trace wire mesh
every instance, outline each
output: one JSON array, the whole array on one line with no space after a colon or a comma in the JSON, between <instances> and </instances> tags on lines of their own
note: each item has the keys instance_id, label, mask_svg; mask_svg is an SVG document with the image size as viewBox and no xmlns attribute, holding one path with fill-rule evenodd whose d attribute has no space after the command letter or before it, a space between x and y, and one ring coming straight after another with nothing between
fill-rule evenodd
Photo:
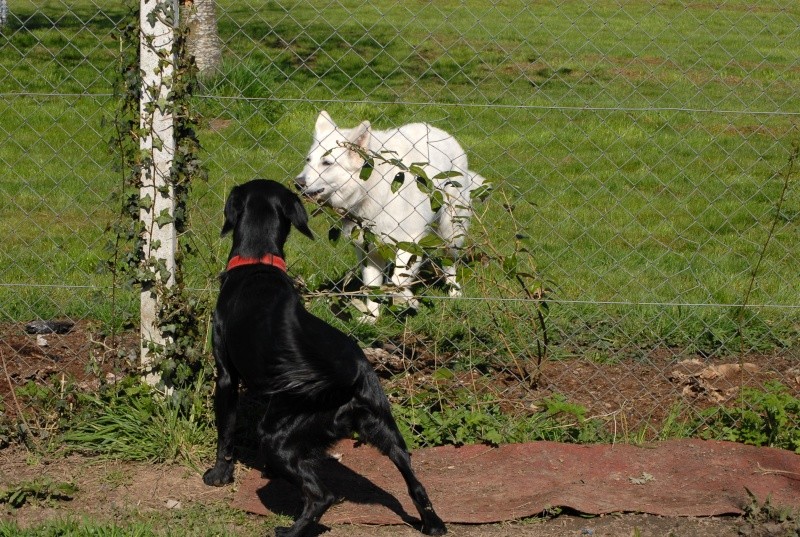
<instances>
[{"instance_id":1,"label":"wire mesh","mask_svg":"<svg viewBox=\"0 0 800 537\"><path fill-rule=\"evenodd\" d=\"M318 114L325 109L341 128L354 128L366 119L377 132L423 121L449 133L465 151L470 169L491 181L494 191L484 200L471 199L472 219L456 268L462 295L453 297L442 281L447 256L430 255L413 286L416 310L392 304L396 288L369 291L380 312L373 322L361 323L362 275L350 232L327 241L342 219L308 199L316 242L293 236L288 254L291 273L302 280L311 310L359 339L386 380L387 390L420 442L525 439L525 432L497 416L567 416L553 427L554 438L576 422L599 421L603 437L656 438L680 424L701 430L706 408L733 403L745 387L779 380L794 397L800 392L797 219L800 207L790 162L800 106L800 10L794 2L728 2L723 4L432 2L312 2L196 0L181 7L212 15L222 61L202 74L195 96L208 182L193 187L189 240L197 253L187 260L192 288L211 299L229 244L219 237L223 199L232 186L255 177L270 177L293 187L305 164ZM132 21L131 4L86 0L13 3L0 19L0 164L2 171L0 286L6 411L12 407L9 388L54 372L58 337L44 347L22 329L30 320L68 318L88 334L79 346L100 366L109 358L103 333L136 317L136 293L104 269L116 250L108 227L117 217L118 163L110 145L119 49L113 29Z\"/></svg>"}]
</instances>

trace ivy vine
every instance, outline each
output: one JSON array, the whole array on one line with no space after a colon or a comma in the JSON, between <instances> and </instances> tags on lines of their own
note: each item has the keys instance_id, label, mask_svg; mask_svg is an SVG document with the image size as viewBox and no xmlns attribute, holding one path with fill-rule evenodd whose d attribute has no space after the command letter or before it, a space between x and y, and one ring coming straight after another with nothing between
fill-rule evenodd
<instances>
[{"instance_id":1,"label":"ivy vine","mask_svg":"<svg viewBox=\"0 0 800 537\"><path fill-rule=\"evenodd\" d=\"M175 28L171 54L161 56L159 69L170 63L173 69L167 102L157 104L172 114L175 150L168 181L174 200L174 214L157 215L156 224L174 223L178 237L172 285L167 284L170 275L161 260L145 261L145 230L139 214L152 209L152 198L140 196L142 173L146 173L153 161L152 151L140 150L140 142L147 132L140 125L140 100L142 96L143 81L140 65L141 38L138 3L131 11L127 24L116 31L119 44L119 64L113 94L116 105L113 118L113 135L109 144L115 159L119 182L114 199L119 208L117 219L108 226L111 253L108 267L114 278L114 308L117 312L116 291L118 287L148 291L155 295L158 306L158 327L166 343L162 345L150 345L153 371L159 375L163 384L179 393L194 380L205 365L206 320L209 312L208 303L191 294L185 285L183 268L186 257L195 253L188 240L189 196L192 183L207 180L207 173L199 157L201 147L196 131L199 121L192 98L197 82L197 67L187 48L188 28ZM171 2L160 2L156 14L170 21L175 18ZM131 327L133 319L127 318L123 321Z\"/></svg>"}]
</instances>

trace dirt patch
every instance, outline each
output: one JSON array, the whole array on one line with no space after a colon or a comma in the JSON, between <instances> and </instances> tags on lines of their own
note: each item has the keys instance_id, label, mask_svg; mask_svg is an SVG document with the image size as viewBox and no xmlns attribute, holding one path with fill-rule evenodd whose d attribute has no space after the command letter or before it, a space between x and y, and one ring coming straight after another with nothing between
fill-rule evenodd
<instances>
[{"instance_id":1,"label":"dirt patch","mask_svg":"<svg viewBox=\"0 0 800 537\"><path fill-rule=\"evenodd\" d=\"M800 396L800 349L781 349L773 352L721 359L688 354L678 349L656 349L641 358L606 362L596 362L579 358L547 362L542 366L540 381L532 387L515 369L491 366L487 369L459 371L451 378L432 378L433 370L449 360L431 354L434 346L413 338L409 340L386 342L365 351L390 392L415 394L437 384L436 389L450 387L470 390L498 401L506 411L524 414L536 412L540 401L555 394L563 395L566 401L586 407L588 416L603 420L617 441L636 435L637 440L656 439L668 420L692 420L704 409L733 403L744 387L762 388L768 381L778 381L787 387L794 396ZM23 325L0 325L0 396L4 402L2 419L8 424L17 419L20 413L35 413L26 401L15 398L12 390L32 382L52 391L55 398L62 397L66 385L93 392L103 381L110 381L135 367L139 350L135 334L130 332L113 335L103 334L89 322L80 322L66 334L27 335Z\"/></svg>"},{"instance_id":2,"label":"dirt patch","mask_svg":"<svg viewBox=\"0 0 800 537\"><path fill-rule=\"evenodd\" d=\"M704 409L733 404L744 387L761 389L769 382L781 382L794 396L800 396L800 349L783 349L768 353L753 353L740 357L712 358L698 354L689 354L680 349L655 349L641 357L600 363L579 357L543 363L535 386L528 382L530 376L511 367L490 366L481 370L455 371L451 378L431 375L435 368L448 364L448 360L429 351L436 346L411 336L408 340L389 342L364 351L391 393L412 394L424 392L434 386L445 394L448 388L466 389L500 403L506 412L523 415L537 412L541 401L556 394L564 396L566 401L580 405L587 410L586 416L604 421L614 441L658 439L668 421L689 422L696 419Z\"/></svg>"},{"instance_id":3,"label":"dirt patch","mask_svg":"<svg viewBox=\"0 0 800 537\"><path fill-rule=\"evenodd\" d=\"M110 374L120 374L130 369L138 357L138 343L134 333L126 332L112 335L103 333L89 321L82 321L73 325L64 333L29 334L23 325L0 325L0 364L3 368L0 378L0 396L8 401L11 386L19 387L30 381L43 385L49 384L54 376L65 377L82 389L92 391ZM6 407L6 412L14 411Z\"/></svg>"},{"instance_id":4,"label":"dirt patch","mask_svg":"<svg viewBox=\"0 0 800 537\"><path fill-rule=\"evenodd\" d=\"M98 521L113 522L126 518L135 512L140 514L157 513L189 505L193 503L210 504L229 501L233 490L208 487L203 484L197 472L176 465L159 465L120 461L106 461L74 455L63 458L55 457L44 459L32 455L19 446L0 451L0 489L33 482L70 483L77 487L69 500L57 501L45 498L32 498L17 510L0 503L0 519L14 520L23 527L35 526L49 520L78 519L85 515Z\"/></svg>"}]
</instances>

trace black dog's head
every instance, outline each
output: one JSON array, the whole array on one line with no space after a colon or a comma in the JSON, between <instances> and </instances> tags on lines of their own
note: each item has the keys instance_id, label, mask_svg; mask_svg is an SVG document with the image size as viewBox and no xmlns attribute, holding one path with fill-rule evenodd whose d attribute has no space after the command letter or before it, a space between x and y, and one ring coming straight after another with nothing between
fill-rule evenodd
<instances>
[{"instance_id":1,"label":"black dog's head","mask_svg":"<svg viewBox=\"0 0 800 537\"><path fill-rule=\"evenodd\" d=\"M283 247L292 225L305 235L313 239L313 235L308 226L308 215L299 197L281 184L271 180L257 179L233 188L226 201L224 212L225 221L222 230L222 235L233 232L233 253L253 257L259 257L269 253L283 254Z\"/></svg>"}]
</instances>

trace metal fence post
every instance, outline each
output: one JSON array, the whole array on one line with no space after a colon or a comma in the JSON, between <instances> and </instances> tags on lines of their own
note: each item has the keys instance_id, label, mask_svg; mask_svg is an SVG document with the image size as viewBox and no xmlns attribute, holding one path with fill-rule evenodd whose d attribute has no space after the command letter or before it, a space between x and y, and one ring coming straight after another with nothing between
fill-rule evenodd
<instances>
[{"instance_id":1,"label":"metal fence post","mask_svg":"<svg viewBox=\"0 0 800 537\"><path fill-rule=\"evenodd\" d=\"M152 272L152 285L144 285L141 294L140 320L141 338L141 365L146 374L146 382L156 384L160 378L151 371L153 360L153 349L168 343L158 327L158 304L155 288L162 283L170 286L174 283L175 255L177 236L173 218L174 214L173 190L169 179L175 148L173 115L168 102L174 65L173 55L174 25L178 15L177 1L172 0L140 0L140 29L141 33L140 58L143 79L140 106L140 125L143 131L140 146L145 159L142 169L140 196L142 200L140 214L145 230L144 259L145 269Z\"/></svg>"}]
</instances>

